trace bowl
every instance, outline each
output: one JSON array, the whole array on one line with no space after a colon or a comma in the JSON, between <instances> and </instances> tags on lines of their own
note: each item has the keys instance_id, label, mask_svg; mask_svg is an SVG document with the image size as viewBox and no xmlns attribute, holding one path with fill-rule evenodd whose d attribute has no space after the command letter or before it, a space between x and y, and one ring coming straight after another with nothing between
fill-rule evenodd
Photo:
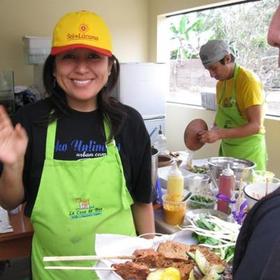
<instances>
[{"instance_id":1,"label":"bowl","mask_svg":"<svg viewBox=\"0 0 280 280\"><path fill-rule=\"evenodd\" d=\"M267 181L269 182L273 179L275 175L274 173L270 171L260 170L254 170L254 171L252 175L252 182L261 182L265 183Z\"/></svg>"},{"instance_id":2,"label":"bowl","mask_svg":"<svg viewBox=\"0 0 280 280\"><path fill-rule=\"evenodd\" d=\"M241 178L243 182L249 182L252 180L252 176L254 169L256 165L254 162L247 160L243 159L239 159L231 157L209 157L208 162L209 172L211 173L211 177L212 177L218 182L220 174L221 174L223 169L227 168L228 164L232 170L233 170L237 184L237 188L238 190L240 183Z\"/></svg>"},{"instance_id":3,"label":"bowl","mask_svg":"<svg viewBox=\"0 0 280 280\"><path fill-rule=\"evenodd\" d=\"M170 155L166 155L160 154L158 156L158 165L159 169L161 167L172 165L173 161L172 157Z\"/></svg>"},{"instance_id":4,"label":"bowl","mask_svg":"<svg viewBox=\"0 0 280 280\"><path fill-rule=\"evenodd\" d=\"M192 194L190 197L187 201L187 205L189 208L196 209L214 209L214 208L216 201L214 197L209 195Z\"/></svg>"},{"instance_id":5,"label":"bowl","mask_svg":"<svg viewBox=\"0 0 280 280\"><path fill-rule=\"evenodd\" d=\"M258 182L246 185L243 190L248 206L249 209L253 207L255 204L257 202L268 194L274 191L279 187L280 187L280 179L279 179L275 177L271 179L271 181L266 183L262 182Z\"/></svg>"},{"instance_id":6,"label":"bowl","mask_svg":"<svg viewBox=\"0 0 280 280\"><path fill-rule=\"evenodd\" d=\"M184 141L187 148L192 151L195 151L201 148L205 143L200 142L198 135L199 132L204 130L208 130L208 128L207 124L204 120L200 119L194 119L189 123L185 129L184 136Z\"/></svg>"}]
</instances>

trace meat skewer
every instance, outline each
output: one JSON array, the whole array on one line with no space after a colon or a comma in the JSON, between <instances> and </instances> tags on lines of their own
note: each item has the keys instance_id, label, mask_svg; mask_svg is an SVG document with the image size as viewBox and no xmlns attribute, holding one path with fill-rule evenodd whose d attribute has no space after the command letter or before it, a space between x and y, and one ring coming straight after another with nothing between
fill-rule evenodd
<instances>
[{"instance_id":1,"label":"meat skewer","mask_svg":"<svg viewBox=\"0 0 280 280\"><path fill-rule=\"evenodd\" d=\"M126 260L130 259L134 259L134 256L103 256L89 255L86 255L82 256L47 256L43 257L43 261L46 262L65 261L81 261L94 260L99 261L97 260L112 259L122 259Z\"/></svg>"},{"instance_id":2,"label":"meat skewer","mask_svg":"<svg viewBox=\"0 0 280 280\"><path fill-rule=\"evenodd\" d=\"M116 269L112 267L104 267L88 266L45 266L44 268L48 270L104 270L115 271Z\"/></svg>"},{"instance_id":3,"label":"meat skewer","mask_svg":"<svg viewBox=\"0 0 280 280\"><path fill-rule=\"evenodd\" d=\"M153 271L157 269L155 268L148 268L145 266L140 265L135 263L129 262L125 263L115 264L114 266L110 267L106 267L86 266L45 266L44 268L48 270L102 270L117 271L121 272L121 271L129 269L130 271L131 272L134 268L134 272L136 269L138 274L139 273L144 272L148 274L148 273Z\"/></svg>"},{"instance_id":4,"label":"meat skewer","mask_svg":"<svg viewBox=\"0 0 280 280\"><path fill-rule=\"evenodd\" d=\"M194 274L198 269L193 259L193 257L197 249L204 255L206 261L208 261L213 266L224 266L225 264L221 259L207 248L196 245L188 245L172 241L167 241L160 244L156 250L151 248L147 249L141 249L135 250L131 256L71 256L49 257L44 257L44 262L61 261L78 261L89 260L120 259L128 260L122 263L115 263L108 267L84 266L46 266L45 269L56 269L79 270L104 270L113 271L126 280L146 280L150 272L160 269L166 269L172 267L178 270L180 274L181 280L185 280L189 279L189 275L193 270Z\"/></svg>"}]
</instances>

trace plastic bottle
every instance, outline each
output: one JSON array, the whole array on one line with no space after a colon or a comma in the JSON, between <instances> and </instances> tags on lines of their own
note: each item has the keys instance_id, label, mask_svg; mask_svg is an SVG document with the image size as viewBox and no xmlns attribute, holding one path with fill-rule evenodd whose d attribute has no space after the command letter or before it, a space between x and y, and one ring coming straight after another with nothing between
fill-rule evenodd
<instances>
[{"instance_id":1,"label":"plastic bottle","mask_svg":"<svg viewBox=\"0 0 280 280\"><path fill-rule=\"evenodd\" d=\"M169 172L167 180L167 200L172 201L182 201L183 196L184 184L184 178L182 174L182 173L177 166L176 162L174 162Z\"/></svg>"},{"instance_id":2,"label":"plastic bottle","mask_svg":"<svg viewBox=\"0 0 280 280\"><path fill-rule=\"evenodd\" d=\"M227 168L223 169L221 174L219 178L219 193L218 195L219 199L217 204L217 208L218 210L227 214L230 214L229 201L231 200L233 192L235 188L235 176L233 171L228 164Z\"/></svg>"},{"instance_id":3,"label":"plastic bottle","mask_svg":"<svg viewBox=\"0 0 280 280\"><path fill-rule=\"evenodd\" d=\"M154 146L159 152L159 154L168 154L167 144L167 140L165 136L162 131L161 125L160 124L158 134L155 141Z\"/></svg>"}]
</instances>

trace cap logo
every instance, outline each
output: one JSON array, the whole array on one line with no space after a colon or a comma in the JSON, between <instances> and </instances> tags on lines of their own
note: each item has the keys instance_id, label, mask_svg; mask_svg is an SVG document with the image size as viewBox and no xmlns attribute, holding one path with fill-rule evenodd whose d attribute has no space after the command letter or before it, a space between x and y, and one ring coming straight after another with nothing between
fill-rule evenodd
<instances>
[{"instance_id":1,"label":"cap logo","mask_svg":"<svg viewBox=\"0 0 280 280\"><path fill-rule=\"evenodd\" d=\"M79 32L77 33L67 33L67 40L75 41L76 40L89 40L98 41L99 39L99 37L98 36L86 33L88 30L89 32L89 27L88 25L84 23L79 26Z\"/></svg>"},{"instance_id":2,"label":"cap logo","mask_svg":"<svg viewBox=\"0 0 280 280\"><path fill-rule=\"evenodd\" d=\"M81 32L85 32L88 31L89 28L87 24L81 24L79 28Z\"/></svg>"}]
</instances>

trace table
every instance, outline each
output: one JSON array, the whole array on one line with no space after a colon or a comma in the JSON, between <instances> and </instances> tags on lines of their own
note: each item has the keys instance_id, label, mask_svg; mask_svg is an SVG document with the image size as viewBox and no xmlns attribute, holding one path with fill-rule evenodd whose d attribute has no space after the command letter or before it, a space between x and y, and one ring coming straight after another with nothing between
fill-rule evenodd
<instances>
[{"instance_id":1,"label":"table","mask_svg":"<svg viewBox=\"0 0 280 280\"><path fill-rule=\"evenodd\" d=\"M30 256L31 252L31 246L33 233L33 229L31 224L29 218L24 215L24 207L20 207L19 213L9 215L10 219L10 223L13 228L13 232L5 233L0 233L0 261L8 260L10 259Z\"/></svg>"}]
</instances>

